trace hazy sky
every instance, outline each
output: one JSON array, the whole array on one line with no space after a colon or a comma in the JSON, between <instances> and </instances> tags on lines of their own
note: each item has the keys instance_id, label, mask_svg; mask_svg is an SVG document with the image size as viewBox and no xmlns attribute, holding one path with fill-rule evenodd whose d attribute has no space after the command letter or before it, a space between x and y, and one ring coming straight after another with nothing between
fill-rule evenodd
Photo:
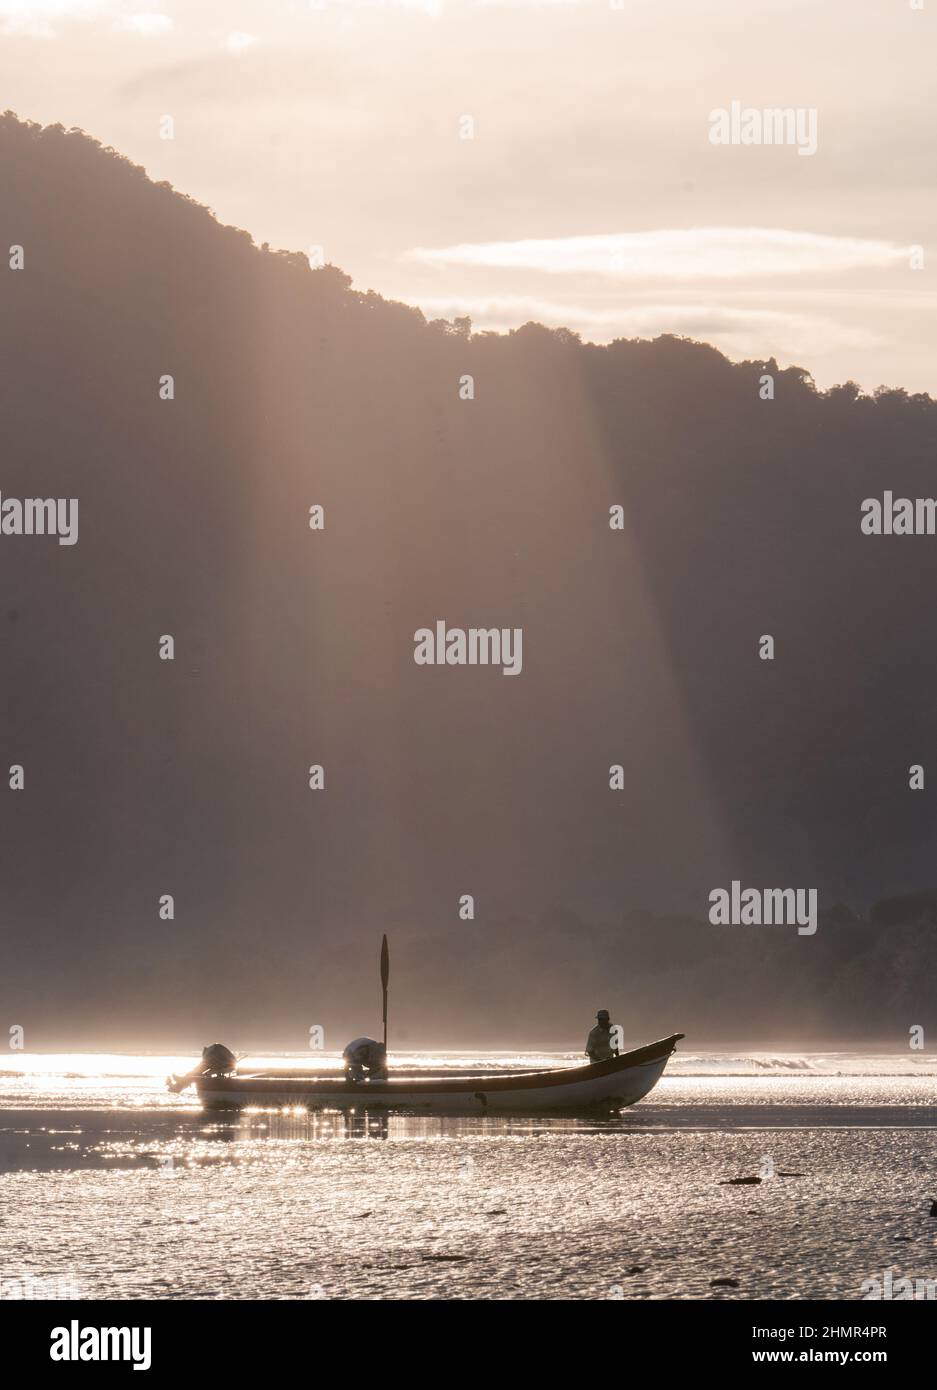
<instances>
[{"instance_id":1,"label":"hazy sky","mask_svg":"<svg viewBox=\"0 0 937 1390\"><path fill-rule=\"evenodd\" d=\"M191 0L163 5L112 0L0 0L0 71L4 104L24 118L80 126L261 240L298 251L316 248L352 275L355 286L418 304L431 316L469 314L477 328L506 328L532 319L571 327L593 341L675 332L713 342L734 358L773 355L809 368L822 386L851 377L870 390L881 382L937 393L931 323L937 300L931 89L937 64L937 0L567 0L553 3L446 0L382 3L365 0ZM796 145L713 144L710 113L738 101L742 108L789 108L816 115L816 153L802 154ZM174 139L160 139L160 120L172 116ZM924 248L924 267L912 269L912 247Z\"/></svg>"}]
</instances>

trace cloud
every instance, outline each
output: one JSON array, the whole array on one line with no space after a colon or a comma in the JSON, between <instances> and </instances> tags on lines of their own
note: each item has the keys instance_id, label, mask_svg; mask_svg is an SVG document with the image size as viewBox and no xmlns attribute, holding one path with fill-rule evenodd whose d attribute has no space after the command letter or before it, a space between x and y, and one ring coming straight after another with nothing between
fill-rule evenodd
<instances>
[{"instance_id":1,"label":"cloud","mask_svg":"<svg viewBox=\"0 0 937 1390\"><path fill-rule=\"evenodd\" d=\"M0 0L0 32L14 36L50 39L58 36L57 22L115 20L119 29L147 37L163 34L172 28L173 22L169 16L152 11L126 12L126 5L117 0Z\"/></svg>"},{"instance_id":2,"label":"cloud","mask_svg":"<svg viewBox=\"0 0 937 1390\"><path fill-rule=\"evenodd\" d=\"M113 7L105 0L0 0L0 23L3 33L12 35L43 38L55 37L54 20L93 20L105 16Z\"/></svg>"},{"instance_id":3,"label":"cloud","mask_svg":"<svg viewBox=\"0 0 937 1390\"><path fill-rule=\"evenodd\" d=\"M256 42L256 36L244 31L234 31L229 33L224 42L224 47L232 52L242 52Z\"/></svg>"},{"instance_id":4,"label":"cloud","mask_svg":"<svg viewBox=\"0 0 937 1390\"><path fill-rule=\"evenodd\" d=\"M139 12L124 17L120 20L119 27L138 34L144 37L153 37L168 32L173 26L173 21L170 16L155 12Z\"/></svg>"},{"instance_id":5,"label":"cloud","mask_svg":"<svg viewBox=\"0 0 937 1390\"><path fill-rule=\"evenodd\" d=\"M470 317L476 330L505 331L531 321L574 330L588 340L603 343L622 337L652 338L668 333L711 342L732 357L764 358L773 355L784 361L806 354L820 355L843 349L862 350L881 344L882 336L860 325L843 324L825 316L770 308L757 309L717 303L662 303L596 308L535 297L506 295L438 297L417 297L416 302L428 318Z\"/></svg>"},{"instance_id":6,"label":"cloud","mask_svg":"<svg viewBox=\"0 0 937 1390\"><path fill-rule=\"evenodd\" d=\"M583 273L623 279L737 279L746 277L840 272L860 267L887 268L908 260L910 249L893 243L775 229L736 227L705 227L590 236L486 243L466 243L438 249L414 248L404 258L432 264L527 270L554 274Z\"/></svg>"}]
</instances>

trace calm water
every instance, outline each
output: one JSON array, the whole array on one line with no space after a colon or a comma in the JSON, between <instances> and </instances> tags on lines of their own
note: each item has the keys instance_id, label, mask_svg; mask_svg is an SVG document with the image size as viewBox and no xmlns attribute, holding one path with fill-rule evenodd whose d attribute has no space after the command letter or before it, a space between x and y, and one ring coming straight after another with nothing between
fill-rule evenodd
<instances>
[{"instance_id":1,"label":"calm water","mask_svg":"<svg viewBox=\"0 0 937 1390\"><path fill-rule=\"evenodd\" d=\"M861 1298L863 1281L892 1270L895 1277L937 1279L937 1220L928 1215L937 1193L937 1058L839 1055L745 1056L678 1054L649 1098L612 1120L468 1119L254 1113L238 1117L205 1116L194 1099L165 1093L164 1076L188 1068L191 1057L12 1056L0 1074L0 1297L371 1299ZM391 1064L505 1067L574 1061L562 1056L411 1056ZM723 1186L729 1178L764 1174L758 1185ZM737 1288L712 1288L717 1277L737 1279Z\"/></svg>"}]
</instances>

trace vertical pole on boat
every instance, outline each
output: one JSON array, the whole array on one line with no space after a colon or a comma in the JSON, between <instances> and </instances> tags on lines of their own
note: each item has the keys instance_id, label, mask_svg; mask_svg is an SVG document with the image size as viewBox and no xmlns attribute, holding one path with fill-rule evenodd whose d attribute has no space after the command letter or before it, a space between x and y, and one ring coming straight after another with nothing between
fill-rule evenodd
<instances>
[{"instance_id":1,"label":"vertical pole on boat","mask_svg":"<svg viewBox=\"0 0 937 1390\"><path fill-rule=\"evenodd\" d=\"M383 998L383 1037L385 1052L387 1045L387 1031L389 964L389 952L387 935L383 934L381 957L381 975Z\"/></svg>"}]
</instances>

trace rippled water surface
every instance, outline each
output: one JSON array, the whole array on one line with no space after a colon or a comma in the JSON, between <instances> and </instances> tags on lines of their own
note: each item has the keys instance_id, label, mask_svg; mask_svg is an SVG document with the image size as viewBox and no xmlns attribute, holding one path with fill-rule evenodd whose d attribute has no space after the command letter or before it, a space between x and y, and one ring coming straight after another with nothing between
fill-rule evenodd
<instances>
[{"instance_id":1,"label":"rippled water surface","mask_svg":"<svg viewBox=\"0 0 937 1390\"><path fill-rule=\"evenodd\" d=\"M191 1059L140 1057L21 1057L0 1073L0 1297L363 1299L861 1298L863 1281L884 1274L937 1279L937 1221L928 1214L937 1193L937 1059L915 1054L896 1058L830 1054L769 1057L677 1054L659 1086L640 1104L611 1119L434 1119L397 1116L251 1112L240 1117L203 1114L194 1097L168 1095L162 1080ZM573 1057L421 1057L394 1058L397 1066L482 1065L486 1069L571 1062ZM730 1178L762 1176L758 1184L729 1185Z\"/></svg>"}]
</instances>

